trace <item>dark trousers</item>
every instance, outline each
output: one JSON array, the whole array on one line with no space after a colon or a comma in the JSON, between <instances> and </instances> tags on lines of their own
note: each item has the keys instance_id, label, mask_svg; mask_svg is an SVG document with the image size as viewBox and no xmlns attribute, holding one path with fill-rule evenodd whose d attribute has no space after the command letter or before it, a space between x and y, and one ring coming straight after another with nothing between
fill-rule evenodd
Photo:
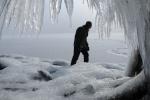
<instances>
[{"instance_id":1,"label":"dark trousers","mask_svg":"<svg viewBox=\"0 0 150 100\"><path fill-rule=\"evenodd\" d=\"M72 57L71 65L77 64L76 63L79 57L81 51L82 55L83 53L84 58L84 62L89 62L89 57L88 50L84 49L80 49L82 50L75 48L74 49L73 59Z\"/></svg>"}]
</instances>

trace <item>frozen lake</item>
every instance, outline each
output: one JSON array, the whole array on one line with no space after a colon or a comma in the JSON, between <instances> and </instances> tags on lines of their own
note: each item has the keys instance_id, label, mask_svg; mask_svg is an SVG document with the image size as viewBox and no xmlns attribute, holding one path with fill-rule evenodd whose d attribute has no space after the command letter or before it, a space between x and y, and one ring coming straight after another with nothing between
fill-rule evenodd
<instances>
[{"instance_id":1,"label":"frozen lake","mask_svg":"<svg viewBox=\"0 0 150 100\"><path fill-rule=\"evenodd\" d=\"M42 35L36 36L32 37L34 36L23 37L25 36L17 37L3 37L1 41L0 42L1 47L0 50L0 54L16 54L28 56L38 57L45 58L49 58L53 60L61 60L61 59L69 61L71 60L73 53L73 47L74 35L72 34L62 34L64 33L60 34ZM108 40L100 40L96 37L98 37L98 34L94 35L90 35L88 39L88 40L90 47L90 53L89 51L90 57L90 62L95 63L95 62L98 63L126 63L127 61L127 48L124 41L120 38L115 37L118 39L112 38L111 38ZM83 61L82 56L81 54L80 57L79 61Z\"/></svg>"}]
</instances>

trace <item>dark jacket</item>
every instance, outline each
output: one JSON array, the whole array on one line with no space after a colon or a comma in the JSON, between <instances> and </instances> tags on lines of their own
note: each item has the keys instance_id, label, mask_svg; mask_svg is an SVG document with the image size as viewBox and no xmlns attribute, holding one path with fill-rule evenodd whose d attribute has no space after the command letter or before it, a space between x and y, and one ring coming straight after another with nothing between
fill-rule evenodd
<instances>
[{"instance_id":1,"label":"dark jacket","mask_svg":"<svg viewBox=\"0 0 150 100\"><path fill-rule=\"evenodd\" d=\"M83 27L79 27L76 32L74 42L74 47L80 49L89 50L88 41L87 43L88 32L88 28L87 30L85 26L81 26Z\"/></svg>"}]
</instances>

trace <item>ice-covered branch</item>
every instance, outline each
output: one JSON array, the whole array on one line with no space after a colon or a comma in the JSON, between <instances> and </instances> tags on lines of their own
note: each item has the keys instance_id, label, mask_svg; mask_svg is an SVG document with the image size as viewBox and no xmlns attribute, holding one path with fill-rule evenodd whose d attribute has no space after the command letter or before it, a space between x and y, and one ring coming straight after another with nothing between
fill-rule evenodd
<instances>
[{"instance_id":1,"label":"ice-covered branch","mask_svg":"<svg viewBox=\"0 0 150 100\"><path fill-rule=\"evenodd\" d=\"M12 23L13 25L17 26L17 27L21 32L24 31L29 30L29 29L33 31L39 31L41 30L41 26L43 21L44 11L44 0L1 0L0 3L1 7L0 5L0 18L1 32L5 24L7 26Z\"/></svg>"}]
</instances>

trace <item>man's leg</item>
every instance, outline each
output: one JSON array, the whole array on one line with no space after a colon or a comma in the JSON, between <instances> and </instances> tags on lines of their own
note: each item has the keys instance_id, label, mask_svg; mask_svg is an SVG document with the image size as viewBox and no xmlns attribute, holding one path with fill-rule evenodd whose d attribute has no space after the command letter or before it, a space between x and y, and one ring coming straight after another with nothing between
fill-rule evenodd
<instances>
[{"instance_id":1,"label":"man's leg","mask_svg":"<svg viewBox=\"0 0 150 100\"><path fill-rule=\"evenodd\" d=\"M84 62L89 62L89 55L87 50L83 50L81 51L84 57Z\"/></svg>"},{"instance_id":2,"label":"man's leg","mask_svg":"<svg viewBox=\"0 0 150 100\"><path fill-rule=\"evenodd\" d=\"M73 57L71 63L71 65L77 64L76 63L78 59L80 54L80 50L75 48L74 47L74 52Z\"/></svg>"}]
</instances>

